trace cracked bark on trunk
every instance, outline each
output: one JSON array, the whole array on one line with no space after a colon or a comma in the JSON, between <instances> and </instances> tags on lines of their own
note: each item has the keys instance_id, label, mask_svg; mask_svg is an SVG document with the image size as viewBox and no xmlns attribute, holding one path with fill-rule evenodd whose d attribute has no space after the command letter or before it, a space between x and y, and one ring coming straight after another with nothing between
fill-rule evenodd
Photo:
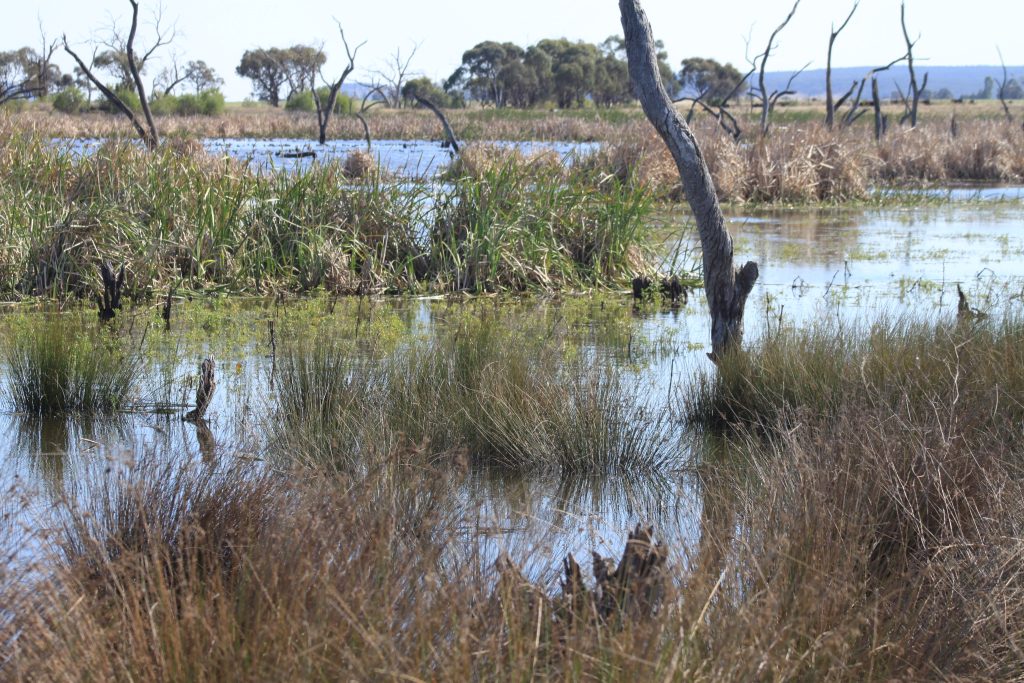
<instances>
[{"instance_id":1,"label":"cracked bark on trunk","mask_svg":"<svg viewBox=\"0 0 1024 683\"><path fill-rule=\"evenodd\" d=\"M743 313L747 298L758 276L758 265L751 261L738 270L733 267L733 241L726 228L711 176L698 145L686 123L676 111L661 82L650 24L638 0L619 0L631 81L645 113L667 145L678 168L687 200L695 216L702 248L705 290L712 320L712 351L709 357L715 362L729 349L740 345L743 333Z\"/></svg>"}]
</instances>

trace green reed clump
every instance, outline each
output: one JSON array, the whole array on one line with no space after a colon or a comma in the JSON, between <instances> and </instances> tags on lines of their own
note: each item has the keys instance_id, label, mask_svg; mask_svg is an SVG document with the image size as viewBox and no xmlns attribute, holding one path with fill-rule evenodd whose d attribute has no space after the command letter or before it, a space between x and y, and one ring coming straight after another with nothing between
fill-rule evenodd
<instances>
[{"instance_id":1,"label":"green reed clump","mask_svg":"<svg viewBox=\"0 0 1024 683\"><path fill-rule=\"evenodd\" d=\"M1024 319L1013 311L1003 317L931 322L909 318L885 318L868 325L825 322L804 330L785 329L756 341L749 350L734 354L719 364L715 373L702 372L684 392L685 411L691 424L717 426L758 423L770 426L783 422L835 415L843 405L863 401L882 402L895 412L916 414L929 411L955 395L964 405L987 406L998 412L1021 413L1017 400L1008 398L1024 390L1024 375L1019 371L1024 365Z\"/></svg>"},{"instance_id":2,"label":"green reed clump","mask_svg":"<svg viewBox=\"0 0 1024 683\"><path fill-rule=\"evenodd\" d=\"M103 261L126 265L128 295L142 299L170 287L243 293L324 290L342 294L422 291L560 289L609 285L629 275L644 240L643 225L650 206L638 190L599 187L585 177L553 170L540 178L522 164L511 164L483 178L460 178L445 186L428 178L392 179L376 170L354 185L342 163L323 163L293 174L261 171L227 159L213 157L194 144L168 144L152 154L124 142L109 142L83 154L11 130L7 122L0 122L10 134L0 136L0 238L7 247L0 257L0 298L85 296L95 289L97 267Z\"/></svg>"},{"instance_id":3,"label":"green reed clump","mask_svg":"<svg viewBox=\"0 0 1024 683\"><path fill-rule=\"evenodd\" d=\"M58 314L22 327L5 340L2 352L7 371L3 391L7 403L13 410L34 415L109 414L126 409L137 392L142 379L142 362L139 354L112 330L91 328Z\"/></svg>"},{"instance_id":4,"label":"green reed clump","mask_svg":"<svg viewBox=\"0 0 1024 683\"><path fill-rule=\"evenodd\" d=\"M643 266L644 217L650 212L650 199L646 191L582 169L566 168L547 157L524 158L514 153L492 155L455 165L453 187L439 210L431 242L432 258L444 274L455 277L454 288L491 291L507 289L549 288L554 281L576 286L592 286L622 278Z\"/></svg>"},{"instance_id":5,"label":"green reed clump","mask_svg":"<svg viewBox=\"0 0 1024 683\"><path fill-rule=\"evenodd\" d=\"M461 453L475 466L517 470L570 472L650 471L676 457L676 435L666 406L646 398L642 382L591 350L571 344L561 326L548 327L523 319L509 326L485 316L466 317L447 323L437 336L384 353L321 337L311 344L298 343L284 353L277 378L278 388L271 422L272 450L283 457L309 460L311 464L350 470L376 461L381 454L412 443L443 459Z\"/></svg>"}]
</instances>

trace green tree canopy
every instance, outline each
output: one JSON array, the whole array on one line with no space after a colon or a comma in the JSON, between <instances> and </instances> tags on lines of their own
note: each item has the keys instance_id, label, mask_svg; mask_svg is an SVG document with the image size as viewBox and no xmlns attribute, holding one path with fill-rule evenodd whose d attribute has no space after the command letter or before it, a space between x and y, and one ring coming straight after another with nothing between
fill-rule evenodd
<instances>
[{"instance_id":1,"label":"green tree canopy","mask_svg":"<svg viewBox=\"0 0 1024 683\"><path fill-rule=\"evenodd\" d=\"M704 100L712 104L718 104L736 90L744 76L734 67L728 63L724 65L713 59L694 57L683 60L682 69L679 73L679 81L682 87L695 96L703 94Z\"/></svg>"}]
</instances>

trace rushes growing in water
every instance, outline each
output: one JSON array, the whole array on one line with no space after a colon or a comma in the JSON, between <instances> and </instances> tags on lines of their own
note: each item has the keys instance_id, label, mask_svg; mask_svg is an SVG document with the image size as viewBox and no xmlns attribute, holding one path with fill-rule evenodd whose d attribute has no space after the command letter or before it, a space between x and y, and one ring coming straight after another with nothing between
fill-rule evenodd
<instances>
[{"instance_id":1,"label":"rushes growing in water","mask_svg":"<svg viewBox=\"0 0 1024 683\"><path fill-rule=\"evenodd\" d=\"M126 265L128 294L141 299L171 286L229 292L306 291L321 288L343 294L416 291L566 289L606 286L630 278L644 240L644 219L650 208L644 190L617 185L597 188L585 172L562 171L536 177L531 167L512 161L479 179L463 178L442 186L429 179L389 179L376 172L354 185L340 163L325 163L295 175L259 173L229 160L212 158L200 150L169 146L150 155L123 143L106 143L91 154L79 155L9 129L0 131L0 238L7 247L0 256L0 298L11 299L29 295L60 297L88 292L99 261Z\"/></svg>"},{"instance_id":2,"label":"rushes growing in water","mask_svg":"<svg viewBox=\"0 0 1024 683\"><path fill-rule=\"evenodd\" d=\"M297 344L286 352L280 365L276 408L271 423L275 452L288 458L294 453L316 465L350 470L411 443L442 459L464 453L472 465L512 470L555 471L563 474L652 471L677 457L678 438L667 407L644 396L642 381L586 349L573 348L560 330L534 325L499 324L485 316L461 319L430 340L382 354L358 350L342 342L319 338L311 344Z\"/></svg>"},{"instance_id":3,"label":"rushes growing in water","mask_svg":"<svg viewBox=\"0 0 1024 683\"><path fill-rule=\"evenodd\" d=\"M139 386L142 368L140 359L109 329L96 329L70 323L58 314L18 330L5 343L3 354L8 373L4 391L6 401L13 410L33 415L108 414L125 409Z\"/></svg>"}]
</instances>

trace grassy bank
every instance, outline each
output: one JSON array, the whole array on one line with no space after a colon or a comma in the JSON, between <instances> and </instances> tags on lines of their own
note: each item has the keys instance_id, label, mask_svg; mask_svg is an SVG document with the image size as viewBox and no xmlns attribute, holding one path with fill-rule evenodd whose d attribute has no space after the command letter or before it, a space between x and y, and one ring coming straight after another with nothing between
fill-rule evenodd
<instances>
[{"instance_id":1,"label":"grassy bank","mask_svg":"<svg viewBox=\"0 0 1024 683\"><path fill-rule=\"evenodd\" d=\"M689 465L700 472L700 542L669 552L653 612L614 605L600 617L556 587L557 557L548 571L529 578L494 564L492 533L461 506L461 469L418 445L386 447L385 466L366 473L325 468L296 444L296 467L243 464L198 465L166 454L128 469L116 467L56 507L60 524L36 559L38 572L0 572L0 641L6 644L0 670L8 680L336 680L340 678L478 680L924 680L1019 680L1024 639L1024 580L1019 523L1024 516L1022 480L1020 317L937 324L884 322L856 329L792 332L757 347L741 367L737 357L723 361L724 382L746 387L733 403L758 391L764 396L724 439L710 435ZM509 349L494 358L477 336L484 365L517 358ZM539 546L516 551L515 563L546 555ZM291 382L317 368L294 363Z\"/></svg>"},{"instance_id":2,"label":"grassy bank","mask_svg":"<svg viewBox=\"0 0 1024 683\"><path fill-rule=\"evenodd\" d=\"M126 291L136 299L170 288L241 293L325 290L338 294L472 292L578 289L620 285L644 266L645 217L650 206L644 189L594 179L589 172L510 159L441 185L430 179L391 179L375 171L354 179L343 163L320 164L300 174L260 174L240 164L210 157L193 145L169 145L152 155L126 144L106 143L93 154L79 156L7 124L0 131L0 241L5 247L0 258L0 299L13 300L29 296L84 296L96 286L98 267L103 261L126 265Z\"/></svg>"}]
</instances>

